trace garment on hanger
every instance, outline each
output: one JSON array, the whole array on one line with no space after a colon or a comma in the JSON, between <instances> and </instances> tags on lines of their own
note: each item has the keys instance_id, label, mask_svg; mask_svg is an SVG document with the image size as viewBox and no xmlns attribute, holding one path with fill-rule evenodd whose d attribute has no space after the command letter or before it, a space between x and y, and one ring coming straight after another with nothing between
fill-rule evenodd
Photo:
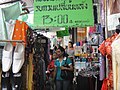
<instances>
[{"instance_id":1,"label":"garment on hanger","mask_svg":"<svg viewBox=\"0 0 120 90\"><path fill-rule=\"evenodd\" d=\"M47 45L46 41L45 43L43 39L44 36L40 34L35 33L35 37L33 38L35 38L33 48L34 48L33 63L33 69L34 67L33 72L33 81L34 85L33 83L34 90L43 90L44 88L46 76L45 77L46 65L46 59L45 59L47 55L47 52L46 54L45 49L46 49L48 48L44 45Z\"/></svg>"},{"instance_id":2,"label":"garment on hanger","mask_svg":"<svg viewBox=\"0 0 120 90\"><path fill-rule=\"evenodd\" d=\"M26 41L27 35L28 25L24 22L17 20L16 19L16 24L15 25L13 34L12 39L13 40L23 40L26 46ZM16 44L14 41L13 45L15 46Z\"/></svg>"},{"instance_id":3,"label":"garment on hanger","mask_svg":"<svg viewBox=\"0 0 120 90\"><path fill-rule=\"evenodd\" d=\"M4 40L8 38L7 35L6 29L4 25L5 25L4 22L4 14L1 8L0 9L0 37L3 37L0 39ZM1 43L0 45L3 46L5 46Z\"/></svg>"},{"instance_id":4,"label":"garment on hanger","mask_svg":"<svg viewBox=\"0 0 120 90\"><path fill-rule=\"evenodd\" d=\"M107 59L108 57L108 59L112 57L109 57L110 54L111 56L111 45L113 41L114 41L118 34L114 33L116 34L114 34L110 37L103 41L101 45L99 46L99 50L102 54L102 55L106 56L104 55L108 55Z\"/></svg>"},{"instance_id":5,"label":"garment on hanger","mask_svg":"<svg viewBox=\"0 0 120 90\"><path fill-rule=\"evenodd\" d=\"M120 34L119 34L116 39L112 44L111 47L112 45L112 58L113 72L113 84L114 90L120 90L120 75L119 77L120 69Z\"/></svg>"},{"instance_id":6,"label":"garment on hanger","mask_svg":"<svg viewBox=\"0 0 120 90\"><path fill-rule=\"evenodd\" d=\"M113 14L120 13L120 0L109 0L109 4L110 14Z\"/></svg>"},{"instance_id":7,"label":"garment on hanger","mask_svg":"<svg viewBox=\"0 0 120 90\"><path fill-rule=\"evenodd\" d=\"M112 49L111 45L115 39L118 35L116 32L115 34L114 34L110 37L103 41L101 45L100 45L98 49L99 49L99 50L103 56L107 56L108 62L108 68L109 70L107 79L109 80L107 81L110 81L108 86L109 86L111 89L113 85L112 81L113 83L113 79L109 78L112 77L113 77L111 73L112 73L112 55L111 51L112 53Z\"/></svg>"},{"instance_id":8,"label":"garment on hanger","mask_svg":"<svg viewBox=\"0 0 120 90\"><path fill-rule=\"evenodd\" d=\"M101 90L108 90L108 84L107 86L108 80L109 79L104 79L103 84Z\"/></svg>"},{"instance_id":9,"label":"garment on hanger","mask_svg":"<svg viewBox=\"0 0 120 90\"><path fill-rule=\"evenodd\" d=\"M8 37L9 35L8 40L12 40L12 37L15 25L15 20L9 20L9 22L5 22L7 33Z\"/></svg>"},{"instance_id":10,"label":"garment on hanger","mask_svg":"<svg viewBox=\"0 0 120 90\"><path fill-rule=\"evenodd\" d=\"M2 10L4 14L4 19L5 21L9 21L11 19L16 20L22 12L22 6L20 2L16 2L14 3L7 4L3 5L5 4L1 5L0 6L0 7Z\"/></svg>"},{"instance_id":11,"label":"garment on hanger","mask_svg":"<svg viewBox=\"0 0 120 90\"><path fill-rule=\"evenodd\" d=\"M5 22L9 22L10 19L14 19L13 20L17 19L21 12L21 6L20 2L16 2L16 3L7 4L3 5L0 5L0 31L1 29L0 33L0 37L2 37L1 40L8 40L9 34L8 36L7 29ZM5 44L0 44L1 45L3 46Z\"/></svg>"}]
</instances>

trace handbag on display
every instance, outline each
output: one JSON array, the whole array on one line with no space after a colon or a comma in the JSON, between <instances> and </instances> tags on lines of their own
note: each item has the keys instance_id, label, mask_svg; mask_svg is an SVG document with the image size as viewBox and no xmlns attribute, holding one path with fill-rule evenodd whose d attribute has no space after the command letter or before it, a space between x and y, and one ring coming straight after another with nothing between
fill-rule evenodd
<instances>
[{"instance_id":1,"label":"handbag on display","mask_svg":"<svg viewBox=\"0 0 120 90\"><path fill-rule=\"evenodd\" d=\"M65 70L61 70L61 78L67 80L72 80L74 76L74 75L73 71ZM70 68L68 67L70 66L66 63L67 61L67 57L64 65L62 66Z\"/></svg>"}]
</instances>

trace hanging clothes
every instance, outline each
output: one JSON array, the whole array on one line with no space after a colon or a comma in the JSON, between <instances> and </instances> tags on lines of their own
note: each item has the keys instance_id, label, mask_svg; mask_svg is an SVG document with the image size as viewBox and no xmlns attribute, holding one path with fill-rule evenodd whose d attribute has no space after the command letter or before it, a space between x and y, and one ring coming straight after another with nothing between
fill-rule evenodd
<instances>
[{"instance_id":1,"label":"hanging clothes","mask_svg":"<svg viewBox=\"0 0 120 90\"><path fill-rule=\"evenodd\" d=\"M113 84L114 90L120 90L120 75L119 77L120 69L120 34L119 34L112 44L111 47L112 45L112 58L113 72Z\"/></svg>"},{"instance_id":2,"label":"hanging clothes","mask_svg":"<svg viewBox=\"0 0 120 90\"><path fill-rule=\"evenodd\" d=\"M103 82L103 84L101 90L108 90L108 83L107 85L108 79L104 79Z\"/></svg>"},{"instance_id":3,"label":"hanging clothes","mask_svg":"<svg viewBox=\"0 0 120 90\"><path fill-rule=\"evenodd\" d=\"M1 8L0 9L0 37L3 37L0 39L4 40L8 38L6 28L4 22L4 14ZM2 44L1 44L2 46L4 45Z\"/></svg>"},{"instance_id":4,"label":"hanging clothes","mask_svg":"<svg viewBox=\"0 0 120 90\"><path fill-rule=\"evenodd\" d=\"M33 52L33 62L32 60L33 68L33 74L32 79L33 77L32 81L33 79L33 89L36 90L44 90L46 81L46 73L45 73L47 69L46 66L47 68L48 64L49 56L48 58L49 54L48 53L50 49L49 46L49 41L50 43L49 39L42 35L37 33L38 32L34 32L32 37L30 38L34 38L33 43L32 41L33 45L32 44Z\"/></svg>"},{"instance_id":5,"label":"hanging clothes","mask_svg":"<svg viewBox=\"0 0 120 90\"><path fill-rule=\"evenodd\" d=\"M9 22L9 20L12 20L10 19L15 20L18 18L22 11L22 6L20 2L16 2L14 3L7 4L1 5L0 6L0 37L2 37L1 40L8 40L9 38L8 39L9 36L9 32L8 34L7 28L5 22ZM1 45L3 45L2 43Z\"/></svg>"},{"instance_id":6,"label":"hanging clothes","mask_svg":"<svg viewBox=\"0 0 120 90\"><path fill-rule=\"evenodd\" d=\"M12 40L12 36L14 31L15 24L15 20L9 20L9 22L5 22L6 26L7 33L9 37L8 36L8 40Z\"/></svg>"},{"instance_id":7,"label":"hanging clothes","mask_svg":"<svg viewBox=\"0 0 120 90\"><path fill-rule=\"evenodd\" d=\"M120 13L120 0L109 0L109 4L110 14L113 14Z\"/></svg>"},{"instance_id":8,"label":"hanging clothes","mask_svg":"<svg viewBox=\"0 0 120 90\"><path fill-rule=\"evenodd\" d=\"M13 40L23 40L26 46L26 41L27 35L28 25L24 22L17 20L16 21L13 34L12 39ZM14 41L13 45L15 46L16 44Z\"/></svg>"},{"instance_id":9,"label":"hanging clothes","mask_svg":"<svg viewBox=\"0 0 120 90\"><path fill-rule=\"evenodd\" d=\"M111 57L110 58L111 54L111 45L114 40L117 36L119 34L114 33L116 34L114 34L110 37L108 38L104 41L102 43L99 47L99 51L103 54L101 55L105 55L103 56L107 55L107 58L110 59Z\"/></svg>"},{"instance_id":10,"label":"hanging clothes","mask_svg":"<svg viewBox=\"0 0 120 90\"><path fill-rule=\"evenodd\" d=\"M99 50L103 56L107 56L108 62L108 68L109 70L108 75L107 79L108 77L108 81L110 81L108 86L109 88L113 88L113 79L109 78L114 76L111 75L113 75L112 72L112 52L111 54L112 50L112 47L111 46L113 42L118 35L116 32L115 34L114 34L110 37L103 41L101 45L100 45L98 49L99 49Z\"/></svg>"},{"instance_id":11,"label":"hanging clothes","mask_svg":"<svg viewBox=\"0 0 120 90\"><path fill-rule=\"evenodd\" d=\"M3 5L0 5L3 12L4 12L5 20L5 21L9 21L10 19L15 20L19 17L22 12L22 6L20 2L14 2L16 3L9 4L5 5L7 4Z\"/></svg>"}]
</instances>

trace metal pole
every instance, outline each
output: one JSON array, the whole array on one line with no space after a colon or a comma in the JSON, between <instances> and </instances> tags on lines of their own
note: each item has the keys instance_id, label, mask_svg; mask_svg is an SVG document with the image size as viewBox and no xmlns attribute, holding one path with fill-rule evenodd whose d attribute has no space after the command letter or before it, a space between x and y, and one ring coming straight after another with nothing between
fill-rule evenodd
<instances>
[{"instance_id":1,"label":"metal pole","mask_svg":"<svg viewBox=\"0 0 120 90\"><path fill-rule=\"evenodd\" d=\"M107 18L108 10L107 12L108 7L107 9L108 4L108 0L105 0L105 39L109 38L108 37L108 30L107 25L108 27ZM109 76L108 75L108 61L106 57L106 63L105 61L106 69L106 76L105 77Z\"/></svg>"},{"instance_id":2,"label":"metal pole","mask_svg":"<svg viewBox=\"0 0 120 90\"><path fill-rule=\"evenodd\" d=\"M107 25L108 27L107 23L108 25L107 20L107 14L108 10L107 12L108 7L107 9L108 4L108 0L105 0L105 39L108 38L108 30Z\"/></svg>"}]
</instances>

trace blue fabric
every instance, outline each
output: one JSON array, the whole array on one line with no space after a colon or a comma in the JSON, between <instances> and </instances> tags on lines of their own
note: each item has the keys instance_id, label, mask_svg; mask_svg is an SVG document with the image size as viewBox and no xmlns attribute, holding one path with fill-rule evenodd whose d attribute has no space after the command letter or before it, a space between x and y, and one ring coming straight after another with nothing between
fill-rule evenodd
<instances>
[{"instance_id":1,"label":"blue fabric","mask_svg":"<svg viewBox=\"0 0 120 90\"><path fill-rule=\"evenodd\" d=\"M55 62L55 66L57 69L56 76L56 80L63 80L60 75L61 75L61 71L60 67L64 65L65 63L66 62L69 66L70 64L71 66L72 62L70 58L67 58L67 63L66 60L66 56L62 61L61 63L58 58Z\"/></svg>"},{"instance_id":2,"label":"blue fabric","mask_svg":"<svg viewBox=\"0 0 120 90\"><path fill-rule=\"evenodd\" d=\"M80 46L80 42L76 42L76 46Z\"/></svg>"},{"instance_id":3,"label":"blue fabric","mask_svg":"<svg viewBox=\"0 0 120 90\"><path fill-rule=\"evenodd\" d=\"M97 28L97 32L102 33L104 33L102 31L102 27L100 23L95 27Z\"/></svg>"}]
</instances>

